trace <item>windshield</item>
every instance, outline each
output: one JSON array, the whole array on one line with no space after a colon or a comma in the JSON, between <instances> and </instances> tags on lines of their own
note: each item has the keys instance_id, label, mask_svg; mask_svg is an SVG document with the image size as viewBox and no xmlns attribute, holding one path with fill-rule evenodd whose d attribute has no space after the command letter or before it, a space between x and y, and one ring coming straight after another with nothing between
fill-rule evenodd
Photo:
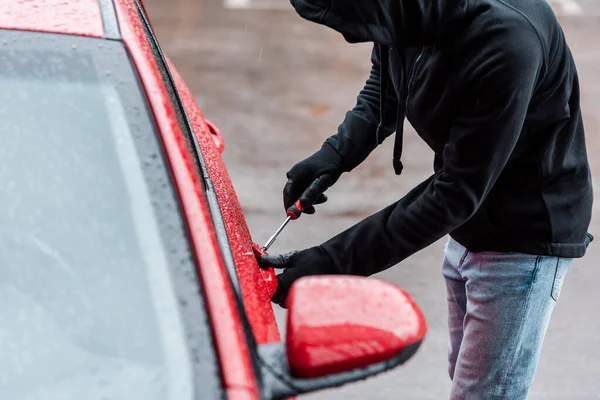
<instances>
[{"instance_id":1,"label":"windshield","mask_svg":"<svg viewBox=\"0 0 600 400\"><path fill-rule=\"evenodd\" d=\"M121 43L88 38L0 31L0 84L0 367L0 399L88 400L183 399L206 398L197 393L197 387L216 390L218 372L191 254L154 128L128 57ZM201 356L200 365L190 357L190 346ZM189 328L185 320L193 318L194 328Z\"/></svg>"}]
</instances>

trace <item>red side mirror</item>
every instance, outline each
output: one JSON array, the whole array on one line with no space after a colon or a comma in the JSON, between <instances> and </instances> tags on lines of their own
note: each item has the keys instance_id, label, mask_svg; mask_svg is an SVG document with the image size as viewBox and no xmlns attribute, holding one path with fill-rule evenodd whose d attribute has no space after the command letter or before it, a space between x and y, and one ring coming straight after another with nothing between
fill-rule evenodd
<instances>
[{"instance_id":1,"label":"red side mirror","mask_svg":"<svg viewBox=\"0 0 600 400\"><path fill-rule=\"evenodd\" d=\"M427 328L424 316L410 295L395 285L369 278L340 276L322 277L304 277L293 285L288 296L287 356L292 377L304 379L321 377L372 365L386 361L397 364L413 355L426 334Z\"/></svg>"}]
</instances>

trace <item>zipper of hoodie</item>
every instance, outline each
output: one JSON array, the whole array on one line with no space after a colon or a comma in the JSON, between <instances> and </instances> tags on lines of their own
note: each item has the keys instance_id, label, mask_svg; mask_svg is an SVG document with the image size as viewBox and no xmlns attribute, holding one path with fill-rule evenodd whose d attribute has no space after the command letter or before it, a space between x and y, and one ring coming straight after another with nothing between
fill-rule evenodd
<instances>
[{"instance_id":1,"label":"zipper of hoodie","mask_svg":"<svg viewBox=\"0 0 600 400\"><path fill-rule=\"evenodd\" d=\"M408 120L409 106L409 100L415 72L417 68L418 63L422 57L424 51L424 47L420 47L420 48L415 59L412 63L409 71L406 89L405 108L405 115Z\"/></svg>"}]
</instances>

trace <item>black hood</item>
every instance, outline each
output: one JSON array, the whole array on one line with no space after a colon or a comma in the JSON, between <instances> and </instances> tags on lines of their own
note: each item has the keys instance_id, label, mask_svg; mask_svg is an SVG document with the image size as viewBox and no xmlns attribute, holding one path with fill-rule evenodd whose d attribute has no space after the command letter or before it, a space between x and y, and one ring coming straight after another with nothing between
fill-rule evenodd
<instances>
[{"instance_id":1,"label":"black hood","mask_svg":"<svg viewBox=\"0 0 600 400\"><path fill-rule=\"evenodd\" d=\"M349 43L372 42L388 46L399 45L408 45L435 44L453 32L465 16L467 0L290 0L292 4L300 16L306 19L329 27L341 33Z\"/></svg>"}]
</instances>

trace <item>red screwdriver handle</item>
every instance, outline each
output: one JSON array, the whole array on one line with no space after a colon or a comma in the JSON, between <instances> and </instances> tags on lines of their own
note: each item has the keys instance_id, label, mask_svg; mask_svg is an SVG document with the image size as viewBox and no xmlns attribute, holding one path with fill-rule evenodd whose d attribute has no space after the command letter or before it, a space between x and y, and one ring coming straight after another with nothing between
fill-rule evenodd
<instances>
[{"instance_id":1,"label":"red screwdriver handle","mask_svg":"<svg viewBox=\"0 0 600 400\"><path fill-rule=\"evenodd\" d=\"M287 211L287 216L291 218L293 220L295 220L300 217L304 208L301 203L298 199Z\"/></svg>"}]
</instances>

